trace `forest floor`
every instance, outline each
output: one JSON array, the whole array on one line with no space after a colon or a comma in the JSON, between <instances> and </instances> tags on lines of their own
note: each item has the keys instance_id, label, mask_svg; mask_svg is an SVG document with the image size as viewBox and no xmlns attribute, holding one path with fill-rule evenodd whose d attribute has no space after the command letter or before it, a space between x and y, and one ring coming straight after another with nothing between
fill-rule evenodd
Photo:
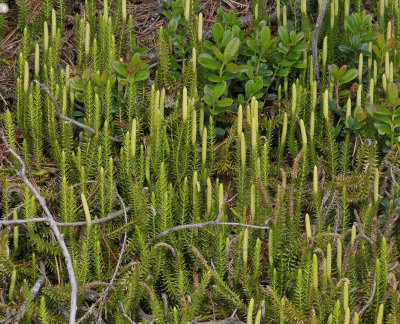
<instances>
[{"instance_id":1,"label":"forest floor","mask_svg":"<svg viewBox=\"0 0 400 324\"><path fill-rule=\"evenodd\" d=\"M20 45L22 33L18 32L18 9L14 1L9 1L10 10L6 16L7 24L6 36L0 40L0 102L6 106L12 105L13 100L15 97L16 65L18 54L18 46ZM140 0L138 1L129 1L127 7L128 15L132 14L134 18L136 39L138 46L148 46L149 51L153 50L156 43L157 33L160 26L167 26L168 20L161 13L162 5L160 0ZM69 64L73 72L75 63L75 57L73 33L74 23L76 14L85 15L84 1L70 0L66 0L66 17L64 37L61 42L61 64ZM207 30L215 22L214 18L216 15L217 9L221 7L228 11L233 9L238 17L243 17L251 15L251 3L247 0L204 0L199 1L203 7L202 11L204 16L204 29ZM30 0L31 6L28 18L28 22L33 20L40 13L42 0ZM267 1L267 12L272 13L275 9L275 0L271 1ZM102 5L101 1L98 1L99 9Z\"/></svg>"}]
</instances>

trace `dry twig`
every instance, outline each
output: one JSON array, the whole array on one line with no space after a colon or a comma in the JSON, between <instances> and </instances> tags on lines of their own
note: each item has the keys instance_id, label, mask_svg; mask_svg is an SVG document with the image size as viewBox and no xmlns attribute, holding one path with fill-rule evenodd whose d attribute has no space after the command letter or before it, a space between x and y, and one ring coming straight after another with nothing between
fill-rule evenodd
<instances>
[{"instance_id":1,"label":"dry twig","mask_svg":"<svg viewBox=\"0 0 400 324\"><path fill-rule=\"evenodd\" d=\"M374 280L372 293L370 298L366 304L358 313L359 317L361 318L363 313L364 313L371 304L375 295L377 282L377 276L375 273L374 278Z\"/></svg>"},{"instance_id":2,"label":"dry twig","mask_svg":"<svg viewBox=\"0 0 400 324\"><path fill-rule=\"evenodd\" d=\"M74 125L90 132L94 134L97 134L101 136L105 135L101 132L96 132L96 130L88 126L77 121L62 114L56 100L49 90L46 86L46 85L36 80L34 80L34 82L40 85L40 89L46 93L54 105L55 106L56 114L59 118L65 121ZM121 144L121 140L115 137L111 136L108 136L110 140Z\"/></svg>"},{"instance_id":3,"label":"dry twig","mask_svg":"<svg viewBox=\"0 0 400 324\"><path fill-rule=\"evenodd\" d=\"M323 0L321 5L319 14L312 35L312 40L311 38L312 46L312 54L314 73L314 79L318 81L319 79L319 75L318 54L318 37L319 33L325 14L328 2L328 0Z\"/></svg>"},{"instance_id":4,"label":"dry twig","mask_svg":"<svg viewBox=\"0 0 400 324\"><path fill-rule=\"evenodd\" d=\"M124 299L124 300L119 302L120 308L123 315L131 324L135 324L135 323L126 313L123 305L124 305L125 302L129 300L134 298L134 296L131 296Z\"/></svg>"},{"instance_id":5,"label":"dry twig","mask_svg":"<svg viewBox=\"0 0 400 324\"><path fill-rule=\"evenodd\" d=\"M154 237L148 240L148 247L153 245L155 241L171 233L181 230L187 229L202 228L212 226L235 226L266 230L270 229L266 226L261 226L245 224L241 223L229 222L221 222L219 221L221 217L223 210L225 206L228 201L227 198L227 194L225 194L224 199L221 206L218 214L216 220L202 223L198 223L190 224L180 225L170 228L166 230ZM235 195L232 199L237 196Z\"/></svg>"},{"instance_id":6,"label":"dry twig","mask_svg":"<svg viewBox=\"0 0 400 324\"><path fill-rule=\"evenodd\" d=\"M371 239L363 233L363 232L360 225L356 222L354 222L355 227L356 226L360 236L368 241L371 246L373 246L374 243L372 239Z\"/></svg>"},{"instance_id":7,"label":"dry twig","mask_svg":"<svg viewBox=\"0 0 400 324\"><path fill-rule=\"evenodd\" d=\"M181 230L187 229L202 228L212 226L234 226L250 228L254 229L267 230L270 228L266 226L261 226L245 224L241 223L230 222L208 221L209 222L191 224L181 225L168 229L163 232L152 238L148 241L148 246L151 246L154 242L155 241L171 233Z\"/></svg>"},{"instance_id":8,"label":"dry twig","mask_svg":"<svg viewBox=\"0 0 400 324\"><path fill-rule=\"evenodd\" d=\"M36 188L29 180L26 176L25 172L26 168L25 164L22 159L10 146L4 134L3 129L3 125L0 125L0 136L6 147L8 152L10 152L19 163L21 165L21 169L19 170L7 159L10 165L18 176L32 192L38 201L44 211L49 224L59 244L65 260L69 277L71 288L70 318L69 323L74 324L76 315L77 295L77 284L71 256L68 249L66 245L62 234L61 234L52 214L47 206L45 199L40 194Z\"/></svg>"},{"instance_id":9,"label":"dry twig","mask_svg":"<svg viewBox=\"0 0 400 324\"><path fill-rule=\"evenodd\" d=\"M43 222L47 223L50 221L46 218L42 217L42 218L21 219L13 220L0 220L0 225L13 225L13 226L26 224L29 223L34 223ZM100 219L96 219L91 221L91 224L100 224L111 220L121 215L122 215L130 210L130 206L126 206L125 212L123 209L109 214L105 217ZM88 222L84 221L79 221L75 222L55 222L57 226L62 227L67 227L86 226Z\"/></svg>"},{"instance_id":10,"label":"dry twig","mask_svg":"<svg viewBox=\"0 0 400 324\"><path fill-rule=\"evenodd\" d=\"M127 232L125 231L122 245L117 264L112 277L107 287L101 295L101 296L96 302L92 304L88 311L76 322L80 323L86 319L89 315L93 313L94 310L97 306L100 303L98 315L98 320L100 319L101 315L101 310L103 306L109 290L111 286L112 287L115 280L120 267L125 249L127 237ZM128 208L125 204L121 196L120 196L117 191L117 196L122 204L125 223L126 224L128 223L127 216L127 212Z\"/></svg>"},{"instance_id":11,"label":"dry twig","mask_svg":"<svg viewBox=\"0 0 400 324\"><path fill-rule=\"evenodd\" d=\"M13 320L13 322L17 323L21 321L24 317L29 297L30 301L33 301L38 292L43 285L46 279L45 272L45 266L43 261L39 259L38 263L40 270L40 275L34 286L32 288L29 296L22 304Z\"/></svg>"}]
</instances>

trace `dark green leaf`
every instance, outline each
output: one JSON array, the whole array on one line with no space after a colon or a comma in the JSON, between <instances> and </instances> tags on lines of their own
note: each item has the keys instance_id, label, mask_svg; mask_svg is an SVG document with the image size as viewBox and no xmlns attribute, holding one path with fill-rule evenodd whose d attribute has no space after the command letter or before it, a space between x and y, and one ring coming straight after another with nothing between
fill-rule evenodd
<instances>
[{"instance_id":1,"label":"dark green leaf","mask_svg":"<svg viewBox=\"0 0 400 324\"><path fill-rule=\"evenodd\" d=\"M174 18L171 20L170 21L168 25L168 32L171 34L175 32L176 32L178 25L178 20Z\"/></svg>"},{"instance_id":2,"label":"dark green leaf","mask_svg":"<svg viewBox=\"0 0 400 324\"><path fill-rule=\"evenodd\" d=\"M220 50L217 46L213 46L212 49L216 58L217 58L221 61L225 60L224 59L223 55Z\"/></svg>"},{"instance_id":3,"label":"dark green leaf","mask_svg":"<svg viewBox=\"0 0 400 324\"><path fill-rule=\"evenodd\" d=\"M240 42L239 38L235 37L230 40L226 46L224 51L224 55L225 61L227 61L233 58L237 53L239 49L240 43Z\"/></svg>"},{"instance_id":4,"label":"dark green leaf","mask_svg":"<svg viewBox=\"0 0 400 324\"><path fill-rule=\"evenodd\" d=\"M353 118L350 115L347 120L348 124L348 126L352 131L356 131L360 129L361 129L361 125Z\"/></svg>"},{"instance_id":5,"label":"dark green leaf","mask_svg":"<svg viewBox=\"0 0 400 324\"><path fill-rule=\"evenodd\" d=\"M227 71L231 73L237 73L239 70L239 66L237 64L233 63L227 63L226 68Z\"/></svg>"},{"instance_id":6,"label":"dark green leaf","mask_svg":"<svg viewBox=\"0 0 400 324\"><path fill-rule=\"evenodd\" d=\"M114 69L118 74L118 75L124 77L122 78L126 78L128 75L128 70L126 66L121 62L117 61L113 61L112 65Z\"/></svg>"},{"instance_id":7,"label":"dark green leaf","mask_svg":"<svg viewBox=\"0 0 400 324\"><path fill-rule=\"evenodd\" d=\"M398 89L395 83L391 82L388 85L387 89L387 93L389 102L393 104L393 105L397 105L398 99Z\"/></svg>"},{"instance_id":8,"label":"dark green leaf","mask_svg":"<svg viewBox=\"0 0 400 324\"><path fill-rule=\"evenodd\" d=\"M218 115L226 111L227 108L225 107L220 107L218 106L212 109L209 109L210 113L213 115Z\"/></svg>"},{"instance_id":9,"label":"dark green leaf","mask_svg":"<svg viewBox=\"0 0 400 324\"><path fill-rule=\"evenodd\" d=\"M83 91L84 89L84 82L80 81L81 82L77 82L75 79L71 78L70 80L69 78L69 82L72 88L77 91Z\"/></svg>"},{"instance_id":10,"label":"dark green leaf","mask_svg":"<svg viewBox=\"0 0 400 324\"><path fill-rule=\"evenodd\" d=\"M342 84L340 85L345 84L355 79L358 75L358 71L355 69L349 69L351 70L347 70L341 78L340 76L339 83Z\"/></svg>"},{"instance_id":11,"label":"dark green leaf","mask_svg":"<svg viewBox=\"0 0 400 324\"><path fill-rule=\"evenodd\" d=\"M357 27L354 17L350 16L348 16L345 21L347 26L353 34L356 34L357 32Z\"/></svg>"},{"instance_id":12,"label":"dark green leaf","mask_svg":"<svg viewBox=\"0 0 400 324\"><path fill-rule=\"evenodd\" d=\"M199 63L205 67L206 68L212 70L218 70L220 69L220 65L216 60L215 58L208 54L201 54L199 57Z\"/></svg>"},{"instance_id":13,"label":"dark green leaf","mask_svg":"<svg viewBox=\"0 0 400 324\"><path fill-rule=\"evenodd\" d=\"M279 69L277 73L276 74L277 76L284 77L288 75L289 73L289 69Z\"/></svg>"},{"instance_id":14,"label":"dark green leaf","mask_svg":"<svg viewBox=\"0 0 400 324\"><path fill-rule=\"evenodd\" d=\"M252 80L248 80L245 85L245 93L247 98L249 98L252 94L253 93L252 88L254 84L254 81Z\"/></svg>"},{"instance_id":15,"label":"dark green leaf","mask_svg":"<svg viewBox=\"0 0 400 324\"><path fill-rule=\"evenodd\" d=\"M73 112L73 116L75 117L79 117L84 116L84 112L80 111L81 110L76 110Z\"/></svg>"},{"instance_id":16,"label":"dark green leaf","mask_svg":"<svg viewBox=\"0 0 400 324\"><path fill-rule=\"evenodd\" d=\"M227 107L231 105L232 105L233 101L233 99L229 98L224 98L220 100L219 100L217 105L220 107Z\"/></svg>"},{"instance_id":17,"label":"dark green leaf","mask_svg":"<svg viewBox=\"0 0 400 324\"><path fill-rule=\"evenodd\" d=\"M217 137L223 137L225 134L226 133L224 129L220 127L215 127L215 133Z\"/></svg>"},{"instance_id":18,"label":"dark green leaf","mask_svg":"<svg viewBox=\"0 0 400 324\"><path fill-rule=\"evenodd\" d=\"M289 46L290 41L289 34L286 28L282 26L279 26L278 31L279 37L282 42L285 46Z\"/></svg>"},{"instance_id":19,"label":"dark green leaf","mask_svg":"<svg viewBox=\"0 0 400 324\"><path fill-rule=\"evenodd\" d=\"M213 89L213 97L216 99L220 98L225 92L227 87L226 83L227 82L223 81L216 84Z\"/></svg>"},{"instance_id":20,"label":"dark green leaf","mask_svg":"<svg viewBox=\"0 0 400 324\"><path fill-rule=\"evenodd\" d=\"M221 77L215 74L210 74L212 75L208 76L208 80L212 82L220 82L224 80L223 77Z\"/></svg>"},{"instance_id":21,"label":"dark green leaf","mask_svg":"<svg viewBox=\"0 0 400 324\"><path fill-rule=\"evenodd\" d=\"M215 24L214 24L212 28L212 32L213 38L216 43L220 43L218 42L222 39L224 32L224 30L221 24L217 23Z\"/></svg>"},{"instance_id":22,"label":"dark green leaf","mask_svg":"<svg viewBox=\"0 0 400 324\"><path fill-rule=\"evenodd\" d=\"M346 45L340 45L339 48L340 51L348 55L353 55L353 49L350 47Z\"/></svg>"},{"instance_id":23,"label":"dark green leaf","mask_svg":"<svg viewBox=\"0 0 400 324\"><path fill-rule=\"evenodd\" d=\"M300 61L293 65L293 67L301 69L306 68L307 65L306 64L304 61Z\"/></svg>"},{"instance_id":24,"label":"dark green leaf","mask_svg":"<svg viewBox=\"0 0 400 324\"><path fill-rule=\"evenodd\" d=\"M268 26L264 26L261 31L260 36L261 45L266 48L270 45L269 44L271 36L270 28Z\"/></svg>"},{"instance_id":25,"label":"dark green leaf","mask_svg":"<svg viewBox=\"0 0 400 324\"><path fill-rule=\"evenodd\" d=\"M138 82L144 80L149 77L150 74L148 70L141 70L143 71L139 71L135 73L134 78L135 82Z\"/></svg>"},{"instance_id":26,"label":"dark green leaf","mask_svg":"<svg viewBox=\"0 0 400 324\"><path fill-rule=\"evenodd\" d=\"M250 71L250 66L248 65L239 65L238 68L238 72L244 73Z\"/></svg>"},{"instance_id":27,"label":"dark green leaf","mask_svg":"<svg viewBox=\"0 0 400 324\"><path fill-rule=\"evenodd\" d=\"M389 135L391 134L391 130L389 125L382 123L378 121L376 122L374 122L374 127L379 131L377 132L381 135Z\"/></svg>"},{"instance_id":28,"label":"dark green leaf","mask_svg":"<svg viewBox=\"0 0 400 324\"><path fill-rule=\"evenodd\" d=\"M353 47L356 49L360 49L361 45L361 40L359 36L357 35L353 35L352 38L351 42L352 42Z\"/></svg>"},{"instance_id":29,"label":"dark green leaf","mask_svg":"<svg viewBox=\"0 0 400 324\"><path fill-rule=\"evenodd\" d=\"M260 53L261 51L259 47L259 46L256 41L252 39L248 39L247 42L246 41L248 47L252 50L257 53Z\"/></svg>"},{"instance_id":30,"label":"dark green leaf","mask_svg":"<svg viewBox=\"0 0 400 324\"><path fill-rule=\"evenodd\" d=\"M308 46L307 44L300 43L296 45L291 48L291 51L296 52L302 52L306 50L307 50Z\"/></svg>"}]
</instances>

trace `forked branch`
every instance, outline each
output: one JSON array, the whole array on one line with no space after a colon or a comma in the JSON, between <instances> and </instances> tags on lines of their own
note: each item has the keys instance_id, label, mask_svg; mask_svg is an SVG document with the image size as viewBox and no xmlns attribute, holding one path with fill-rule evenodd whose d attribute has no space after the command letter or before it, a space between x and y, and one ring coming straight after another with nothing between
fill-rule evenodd
<instances>
[{"instance_id":1,"label":"forked branch","mask_svg":"<svg viewBox=\"0 0 400 324\"><path fill-rule=\"evenodd\" d=\"M25 184L29 188L36 198L41 206L45 214L49 224L59 244L64 257L69 277L71 288L70 317L69 323L74 324L75 322L77 301L77 283L70 253L66 245L62 234L61 234L52 214L47 206L47 204L44 198L26 176L25 172L26 168L25 164L22 159L10 146L4 134L3 129L3 125L0 125L0 137L4 143L7 149L14 157L17 160L21 167L22 168L18 169L9 161L8 162L14 170L16 174Z\"/></svg>"}]
</instances>

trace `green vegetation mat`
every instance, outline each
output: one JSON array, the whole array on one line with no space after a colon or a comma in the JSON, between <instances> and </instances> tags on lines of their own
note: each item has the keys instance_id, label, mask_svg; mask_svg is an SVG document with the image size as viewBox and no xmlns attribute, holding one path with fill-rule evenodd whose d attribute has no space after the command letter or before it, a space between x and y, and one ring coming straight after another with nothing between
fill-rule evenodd
<instances>
[{"instance_id":1,"label":"green vegetation mat","mask_svg":"<svg viewBox=\"0 0 400 324\"><path fill-rule=\"evenodd\" d=\"M267 13L268 2L257 0L247 3L249 14L238 17L236 12L219 8L213 20L196 0L163 0L159 13L167 23L160 27L153 47L140 46L136 37L137 23L126 0L82 1L74 19L67 19L69 0L10 2L10 13L0 15L0 47L13 40L18 60L0 55L0 69L15 69L13 96L0 97L0 323L330 323L400 323L400 266L398 252L400 245L400 112L400 0L300 0L277 0L274 12ZM12 15L18 16L18 25L11 33ZM231 8L247 5L229 0Z\"/></svg>"}]
</instances>

